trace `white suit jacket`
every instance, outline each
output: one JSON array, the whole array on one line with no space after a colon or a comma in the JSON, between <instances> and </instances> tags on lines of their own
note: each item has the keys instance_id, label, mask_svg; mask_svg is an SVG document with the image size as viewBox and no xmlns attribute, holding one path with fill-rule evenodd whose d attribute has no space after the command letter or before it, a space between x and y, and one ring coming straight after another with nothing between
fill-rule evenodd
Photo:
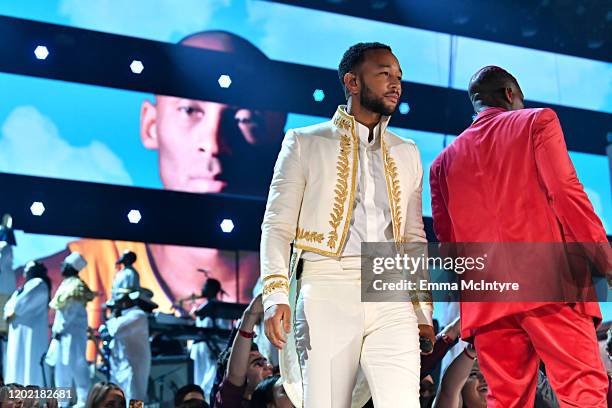
<instances>
[{"instance_id":1,"label":"white suit jacket","mask_svg":"<svg viewBox=\"0 0 612 408\"><path fill-rule=\"evenodd\" d=\"M260 251L264 309L276 304L289 304L293 309L297 297L296 266L303 251L309 251L328 257L339 257L346 242L354 205L358 164L358 142L355 118L347 113L344 106L340 106L331 121L303 128L289 130L286 135L275 167L262 227L262 235ZM401 138L386 129L390 116L381 119L381 146L395 243L426 242L422 216L422 205L421 201L423 172L419 152L414 142ZM302 390L301 377L293 333L288 333L287 343L280 353L279 360L284 388L294 405L302 406ZM433 307L429 291L409 294L419 323L432 325ZM370 396L364 376L359 376L353 394L353 405L361 407Z\"/></svg>"}]
</instances>

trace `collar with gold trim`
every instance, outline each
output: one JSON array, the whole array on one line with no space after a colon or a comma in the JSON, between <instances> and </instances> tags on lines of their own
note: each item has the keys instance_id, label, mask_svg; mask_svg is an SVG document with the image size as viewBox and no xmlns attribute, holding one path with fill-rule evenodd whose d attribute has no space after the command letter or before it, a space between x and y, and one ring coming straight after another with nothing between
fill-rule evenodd
<instances>
[{"instance_id":1,"label":"collar with gold trim","mask_svg":"<svg viewBox=\"0 0 612 408\"><path fill-rule=\"evenodd\" d=\"M346 112L347 105L339 105L332 119L333 124L338 128L343 130L350 131L354 128L356 130L356 121L355 117ZM384 135L389 122L391 116L383 115L379 123L380 129L380 136Z\"/></svg>"}]
</instances>

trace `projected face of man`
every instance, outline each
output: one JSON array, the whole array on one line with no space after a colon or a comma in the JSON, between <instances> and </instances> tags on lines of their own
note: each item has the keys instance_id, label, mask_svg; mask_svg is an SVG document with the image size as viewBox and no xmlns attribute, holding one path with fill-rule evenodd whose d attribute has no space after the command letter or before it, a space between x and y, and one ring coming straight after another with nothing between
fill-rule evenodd
<instances>
[{"instance_id":1,"label":"projected face of man","mask_svg":"<svg viewBox=\"0 0 612 408\"><path fill-rule=\"evenodd\" d=\"M261 156L266 144L280 142L285 121L285 115L277 112L265 112L241 108L219 103L166 96L156 96L154 105L148 101L143 102L141 113L141 139L146 148L158 150L158 158L160 175L164 188L188 192L211 193L228 192L266 196L265 186L253 183L252 172L256 170L258 154ZM212 34L202 33L188 38L181 44L218 51L234 52L232 38L225 34ZM271 144L270 149L275 147Z\"/></svg>"}]
</instances>

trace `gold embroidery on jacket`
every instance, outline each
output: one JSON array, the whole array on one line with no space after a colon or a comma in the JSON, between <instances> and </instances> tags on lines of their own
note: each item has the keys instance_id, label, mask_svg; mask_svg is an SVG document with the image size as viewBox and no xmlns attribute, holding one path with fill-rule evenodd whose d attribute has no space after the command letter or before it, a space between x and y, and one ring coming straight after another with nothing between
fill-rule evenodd
<instances>
[{"instance_id":1,"label":"gold embroidery on jacket","mask_svg":"<svg viewBox=\"0 0 612 408\"><path fill-rule=\"evenodd\" d=\"M410 297L412 305L418 305L418 309L423 307L420 305L426 305L433 306L432 299L432 295L431 291L415 290L417 291L410 291Z\"/></svg>"},{"instance_id":2,"label":"gold embroidery on jacket","mask_svg":"<svg viewBox=\"0 0 612 408\"><path fill-rule=\"evenodd\" d=\"M322 243L324 239L324 235L325 234L314 231L309 231L298 227L297 229L296 238L304 240L310 242Z\"/></svg>"},{"instance_id":3,"label":"gold embroidery on jacket","mask_svg":"<svg viewBox=\"0 0 612 408\"><path fill-rule=\"evenodd\" d=\"M335 195L332 212L330 214L331 219L329 223L333 230L328 233L328 245L331 249L335 249L338 238L337 229L341 222L343 217L345 203L348 195L348 180L350 167L349 162L349 156L351 148L351 140L349 136L342 134L340 136L340 151L338 156L336 168L338 169L337 176L338 176L335 189Z\"/></svg>"},{"instance_id":4,"label":"gold embroidery on jacket","mask_svg":"<svg viewBox=\"0 0 612 408\"><path fill-rule=\"evenodd\" d=\"M284 275L280 274L270 274L272 275L267 275L263 277L263 282L265 282L271 279L284 279L288 280L288 277Z\"/></svg>"},{"instance_id":5,"label":"gold embroidery on jacket","mask_svg":"<svg viewBox=\"0 0 612 408\"><path fill-rule=\"evenodd\" d=\"M346 130L351 130L352 125L352 121L349 119L340 115L337 115L334 119L333 121L334 125L335 125L340 128Z\"/></svg>"},{"instance_id":6,"label":"gold embroidery on jacket","mask_svg":"<svg viewBox=\"0 0 612 408\"><path fill-rule=\"evenodd\" d=\"M265 283L263 287L263 291L262 292L264 297L281 290L287 293L289 292L289 287L288 282L285 278L281 280L277 280Z\"/></svg>"},{"instance_id":7,"label":"gold embroidery on jacket","mask_svg":"<svg viewBox=\"0 0 612 408\"><path fill-rule=\"evenodd\" d=\"M400 202L401 196L401 192L397 166L387 147L383 143L382 146L384 163L388 194L394 232L394 235L396 242L402 242L402 237L400 234L401 222L402 220Z\"/></svg>"}]
</instances>

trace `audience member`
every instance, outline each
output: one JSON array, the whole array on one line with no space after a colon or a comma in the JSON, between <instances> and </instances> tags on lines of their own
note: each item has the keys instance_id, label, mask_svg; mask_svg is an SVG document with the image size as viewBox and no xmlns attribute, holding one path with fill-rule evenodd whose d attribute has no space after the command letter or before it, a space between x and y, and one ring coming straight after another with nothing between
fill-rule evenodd
<instances>
[{"instance_id":1,"label":"audience member","mask_svg":"<svg viewBox=\"0 0 612 408\"><path fill-rule=\"evenodd\" d=\"M237 334L232 345L224 378L220 385L215 398L214 408L230 408L249 407L251 396L258 384L266 378L272 375L272 367L259 351L253 351L254 326L263 318L263 308L261 295L257 295L249 305L243 314Z\"/></svg>"},{"instance_id":2,"label":"audience member","mask_svg":"<svg viewBox=\"0 0 612 408\"><path fill-rule=\"evenodd\" d=\"M428 375L421 379L420 384L420 394L419 399L421 408L429 408L432 406L434 399L436 395L436 386L434 381L431 375Z\"/></svg>"},{"instance_id":3,"label":"audience member","mask_svg":"<svg viewBox=\"0 0 612 408\"><path fill-rule=\"evenodd\" d=\"M194 400L198 400L205 401L204 392L202 388L198 385L194 384L188 384L178 389L175 395L174 403L175 407L177 407L187 401Z\"/></svg>"},{"instance_id":4,"label":"audience member","mask_svg":"<svg viewBox=\"0 0 612 408\"><path fill-rule=\"evenodd\" d=\"M87 397L86 408L126 408L126 401L124 391L117 385L110 382L97 382L91 389Z\"/></svg>"},{"instance_id":5,"label":"audience member","mask_svg":"<svg viewBox=\"0 0 612 408\"><path fill-rule=\"evenodd\" d=\"M176 406L176 408L210 408L209 404L205 401L200 399L188 399L190 400L185 400L185 401Z\"/></svg>"},{"instance_id":6,"label":"audience member","mask_svg":"<svg viewBox=\"0 0 612 408\"><path fill-rule=\"evenodd\" d=\"M24 400L15 398L15 394L11 392L16 390L25 388L23 385L15 383L10 383L3 386L0 390L0 406L3 408L5 407L10 408L23 408Z\"/></svg>"},{"instance_id":7,"label":"audience member","mask_svg":"<svg viewBox=\"0 0 612 408\"><path fill-rule=\"evenodd\" d=\"M286 394L282 385L282 381L279 375L273 375L260 382L251 396L251 400L249 408L294 408L294 406L291 402Z\"/></svg>"},{"instance_id":8,"label":"audience member","mask_svg":"<svg viewBox=\"0 0 612 408\"><path fill-rule=\"evenodd\" d=\"M536 397L535 401L534 408L560 408L560 405L554 392L545 374L539 369L538 376L538 381L536 391Z\"/></svg>"},{"instance_id":9,"label":"audience member","mask_svg":"<svg viewBox=\"0 0 612 408\"><path fill-rule=\"evenodd\" d=\"M472 346L470 345L465 348L463 353L456 357L447 369L442 378L440 386L433 405L434 408L487 408L486 397L488 391L487 384L478 367L475 363L476 354Z\"/></svg>"}]
</instances>

